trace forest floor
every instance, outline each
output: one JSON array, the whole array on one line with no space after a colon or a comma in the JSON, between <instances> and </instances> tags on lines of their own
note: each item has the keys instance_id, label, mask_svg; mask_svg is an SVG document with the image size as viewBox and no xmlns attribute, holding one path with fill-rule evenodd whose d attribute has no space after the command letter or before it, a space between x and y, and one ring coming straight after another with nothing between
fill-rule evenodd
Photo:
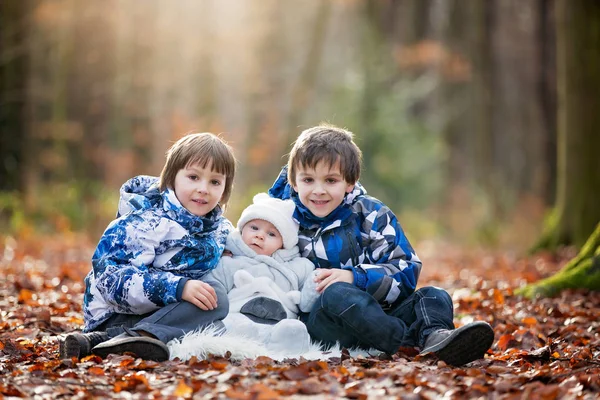
<instances>
[{"instance_id":1,"label":"forest floor","mask_svg":"<svg viewBox=\"0 0 600 400\"><path fill-rule=\"evenodd\" d=\"M435 285L447 289L453 297L455 306L455 324L459 326L474 320L488 321L495 329L495 341L485 358L460 368L450 367L430 356L422 357L409 350L390 356L372 357L343 355L326 361L289 360L277 362L265 357L252 360L235 361L217 357L204 360L172 361L159 363L134 359L130 355L59 360L57 336L81 327L83 279L88 270L93 244L78 236L64 235L54 237L17 239L0 236L0 399L17 398L55 399L60 398L228 398L232 399L321 398L381 399L386 398L433 399L441 398L544 399L572 398L591 399L600 397L600 292L566 291L556 298L528 300L513 295L513 290L525 283L547 276L561 268L575 253L567 248L558 254L541 254L531 257L521 257L497 251L465 250L436 243L421 243L416 246L425 265L419 285Z\"/></svg>"}]
</instances>

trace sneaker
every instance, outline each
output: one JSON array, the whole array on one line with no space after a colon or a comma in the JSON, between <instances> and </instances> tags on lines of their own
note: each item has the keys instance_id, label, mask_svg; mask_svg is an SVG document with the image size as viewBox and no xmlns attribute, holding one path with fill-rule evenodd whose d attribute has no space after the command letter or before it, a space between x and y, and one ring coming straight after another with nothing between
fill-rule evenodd
<instances>
[{"instance_id":1,"label":"sneaker","mask_svg":"<svg viewBox=\"0 0 600 400\"><path fill-rule=\"evenodd\" d=\"M60 341L59 350L60 359L68 359L75 357L79 359L92 354L92 348L97 345L110 339L107 333L102 331L97 332L81 333L75 333L67 335L64 340Z\"/></svg>"},{"instance_id":2,"label":"sneaker","mask_svg":"<svg viewBox=\"0 0 600 400\"><path fill-rule=\"evenodd\" d=\"M475 360L482 358L486 352L492 345L494 338L494 334L493 330L489 324L483 321L478 321L463 326L457 329L451 330L442 329L432 332L426 339L424 348L419 355L432 353L447 364L455 366L461 366Z\"/></svg>"},{"instance_id":3,"label":"sneaker","mask_svg":"<svg viewBox=\"0 0 600 400\"><path fill-rule=\"evenodd\" d=\"M110 354L116 354L131 353L138 357L146 360L165 361L169 359L169 351L167 346L160 340L150 337L144 336L132 330L125 328L125 333L119 335L109 340L99 344L92 348L92 353L105 359Z\"/></svg>"}]
</instances>

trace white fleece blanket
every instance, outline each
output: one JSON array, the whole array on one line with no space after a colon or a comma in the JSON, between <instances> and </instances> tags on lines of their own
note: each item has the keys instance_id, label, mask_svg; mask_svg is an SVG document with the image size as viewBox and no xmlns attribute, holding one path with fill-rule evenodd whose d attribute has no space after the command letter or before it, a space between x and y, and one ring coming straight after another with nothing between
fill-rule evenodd
<instances>
[{"instance_id":1,"label":"white fleece blanket","mask_svg":"<svg viewBox=\"0 0 600 400\"><path fill-rule=\"evenodd\" d=\"M287 358L303 358L309 360L327 360L333 357L341 357L341 348L337 345L330 348L321 347L318 343L311 343L309 351L303 354L295 354L291 352L282 352L274 353L268 350L265 345L251 338L235 333L225 333L220 336L216 335L217 328L209 327L204 330L189 333L182 338L171 340L167 345L170 351L170 359L177 358L185 362L195 355L198 359L205 359L211 354L215 356L224 356L230 351L230 360L239 360L256 358L260 356L266 356L274 360L281 361ZM368 350L358 349L351 349L349 355L354 356L361 354L375 356L381 354L379 350L372 349Z\"/></svg>"}]
</instances>

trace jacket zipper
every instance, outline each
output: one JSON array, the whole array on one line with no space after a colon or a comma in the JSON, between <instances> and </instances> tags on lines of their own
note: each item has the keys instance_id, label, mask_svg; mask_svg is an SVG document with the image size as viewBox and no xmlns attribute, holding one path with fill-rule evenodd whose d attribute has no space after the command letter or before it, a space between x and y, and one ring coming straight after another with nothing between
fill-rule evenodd
<instances>
[{"instance_id":1,"label":"jacket zipper","mask_svg":"<svg viewBox=\"0 0 600 400\"><path fill-rule=\"evenodd\" d=\"M312 247L312 251L314 255L314 257L317 262L318 268L322 268L322 267L318 258L316 254L315 244L318 240L320 237L320 233L321 235L323 227L320 227L315 234L315 235L311 241Z\"/></svg>"},{"instance_id":2,"label":"jacket zipper","mask_svg":"<svg viewBox=\"0 0 600 400\"><path fill-rule=\"evenodd\" d=\"M351 252L352 266L355 267L359 264L358 256L356 253L355 243L355 239L351 233L352 232L346 231L346 235L349 241L350 250Z\"/></svg>"}]
</instances>

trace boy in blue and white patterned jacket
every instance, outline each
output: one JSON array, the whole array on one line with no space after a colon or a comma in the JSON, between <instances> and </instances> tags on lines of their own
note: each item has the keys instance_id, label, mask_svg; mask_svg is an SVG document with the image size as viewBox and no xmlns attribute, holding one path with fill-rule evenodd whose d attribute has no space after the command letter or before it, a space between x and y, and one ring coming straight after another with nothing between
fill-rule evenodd
<instances>
[{"instance_id":1,"label":"boy in blue and white patterned jacket","mask_svg":"<svg viewBox=\"0 0 600 400\"><path fill-rule=\"evenodd\" d=\"M233 226L222 214L221 206L226 204L230 196L235 170L235 161L232 150L221 138L209 133L185 135L168 150L165 165L159 178L144 176L136 177L123 184L117 219L110 223L100 240L92 259L93 268L87 276L83 308L85 325L82 333L69 334L61 344L61 358L82 357L93 353L104 357L111 353L131 352L143 358L161 361L169 358L167 342L188 332L222 320L227 314L229 306L225 289L218 282L202 280L216 266L223 252L227 237Z\"/></svg>"},{"instance_id":2,"label":"boy in blue and white patterned jacket","mask_svg":"<svg viewBox=\"0 0 600 400\"><path fill-rule=\"evenodd\" d=\"M415 291L422 264L405 235L394 213L380 201L368 195L358 182L361 164L361 152L354 142L351 131L323 124L303 131L294 144L287 163L269 192L271 196L283 199L291 198L297 205L293 216L299 223L299 246L301 255L311 260L317 269L317 291L322 294L310 313L301 316L314 340L332 344L338 342L345 347L375 348L390 354L396 353L400 347L419 347L423 354L433 353L448 364L461 365L482 357L492 344L494 335L490 325L485 322L476 322L454 329L452 300L444 290L434 287L424 287Z\"/></svg>"}]
</instances>

